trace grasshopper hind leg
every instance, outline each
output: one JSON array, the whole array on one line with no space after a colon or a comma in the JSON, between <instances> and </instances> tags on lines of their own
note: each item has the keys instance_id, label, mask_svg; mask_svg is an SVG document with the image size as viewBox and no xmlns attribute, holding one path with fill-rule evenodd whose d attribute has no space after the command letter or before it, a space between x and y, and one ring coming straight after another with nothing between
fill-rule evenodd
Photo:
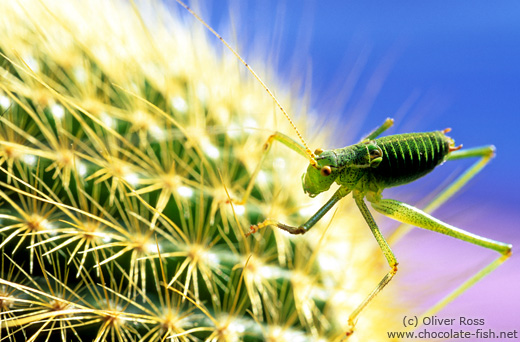
<instances>
[{"instance_id":1,"label":"grasshopper hind leg","mask_svg":"<svg viewBox=\"0 0 520 342\"><path fill-rule=\"evenodd\" d=\"M462 149L451 152L448 156L447 161L451 161L468 158L480 158L456 179L446 187L432 200L422 209L426 213L431 213L438 208L456 194L459 190L482 170L491 160L494 156L495 152L495 147L491 145L468 149ZM408 233L412 228L412 226L407 224L401 224L389 238L388 242L393 245Z\"/></svg>"},{"instance_id":2,"label":"grasshopper hind leg","mask_svg":"<svg viewBox=\"0 0 520 342\"><path fill-rule=\"evenodd\" d=\"M501 255L462 284L435 305L421 317L431 316L435 314L477 282L497 268L511 256L512 245L496 241L476 235L453 226L439 220L419 209L396 200L367 197L374 209L384 215L403 223L409 224L446 235L486 248L493 250L501 254ZM354 192L354 198L357 205L370 228L384 255L391 269L383 278L376 287L358 307L354 311L349 318L349 331L347 331L347 337L353 333L356 322L358 316L374 298L392 279L397 272L397 260L390 247L380 231L364 201L362 193Z\"/></svg>"},{"instance_id":3,"label":"grasshopper hind leg","mask_svg":"<svg viewBox=\"0 0 520 342\"><path fill-rule=\"evenodd\" d=\"M493 250L501 254L500 256L483 268L441 300L425 313L422 317L430 316L435 314L460 295L488 274L494 270L510 257L512 253L512 245L485 238L450 225L439 220L419 209L404 203L395 200L387 199L383 199L372 203L372 207L379 212L398 221L453 237L473 244L479 246Z\"/></svg>"}]
</instances>

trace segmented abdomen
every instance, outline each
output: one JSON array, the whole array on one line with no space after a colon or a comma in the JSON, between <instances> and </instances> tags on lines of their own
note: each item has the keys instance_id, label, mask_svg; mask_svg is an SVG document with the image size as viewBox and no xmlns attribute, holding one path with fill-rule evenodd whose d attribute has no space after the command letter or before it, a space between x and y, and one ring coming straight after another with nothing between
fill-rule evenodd
<instances>
[{"instance_id":1,"label":"segmented abdomen","mask_svg":"<svg viewBox=\"0 0 520 342\"><path fill-rule=\"evenodd\" d=\"M421 177L431 171L438 165L444 161L448 153L451 139L447 137L440 131L433 132L400 134L396 135L383 137L375 140L377 144L383 151L383 159L379 166L371 170L377 182L384 187L391 187L407 183Z\"/></svg>"}]
</instances>

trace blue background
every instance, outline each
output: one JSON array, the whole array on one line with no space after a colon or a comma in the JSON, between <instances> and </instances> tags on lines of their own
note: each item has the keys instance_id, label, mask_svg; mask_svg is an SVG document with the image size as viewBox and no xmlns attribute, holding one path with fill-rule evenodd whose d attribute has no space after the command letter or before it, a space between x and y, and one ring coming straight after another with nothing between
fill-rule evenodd
<instances>
[{"instance_id":1,"label":"blue background","mask_svg":"<svg viewBox=\"0 0 520 342\"><path fill-rule=\"evenodd\" d=\"M334 119L341 118L342 126L331 140L334 148L354 142L389 116L396 118L396 126L388 133L437 130L449 127L453 129L451 136L466 147L494 144L497 148L497 157L478 178L478 190L465 189L465 193L493 203L499 203L512 211L520 207L519 194L520 186L518 148L515 141L520 123L520 2L458 1L443 4L436 1L401 1L397 2L375 1L330 1L319 3L312 1L217 1L200 1L200 9L195 6L228 41L239 41L241 54L251 63L260 55L276 69L281 81L288 85L301 78L312 83L311 102L316 112ZM353 90L348 94L341 91L351 78L356 80ZM228 32L230 21L240 28L238 32ZM358 132L355 137L345 135L351 132ZM351 76L359 71L357 78Z\"/></svg>"},{"instance_id":2,"label":"blue background","mask_svg":"<svg viewBox=\"0 0 520 342\"><path fill-rule=\"evenodd\" d=\"M331 121L341 120L328 148L340 147L354 142L389 116L396 118L396 126L388 133L439 130L450 126L453 130L449 135L466 147L495 144L498 155L461 193L436 212L436 216L480 235L519 245L519 192L520 188L518 135L520 108L520 1L453 1L449 2L429 1L272 1L250 2L201 1L200 13L229 41L238 40L242 56L253 66L259 55L275 67L282 83L290 85L299 77L312 82L311 103L314 110ZM441 281L448 290L478 269L494 258L496 254L439 237L429 232L414 232L395 248L397 258L411 259L430 270L444 272L444 278L424 272L417 278L403 278L417 283L417 294ZM520 268L519 260L514 254L512 259L439 314L441 318L475 315L487 319L484 328L505 329L518 328ZM448 164L416 184L385 191L386 196L420 204L429 193L469 165L462 161ZM241 29L237 32L228 31L230 21ZM450 266L459 271L449 280ZM355 79L353 88L344 90ZM394 226L385 222L385 229ZM354 136L347 136L351 132L359 132Z\"/></svg>"}]
</instances>

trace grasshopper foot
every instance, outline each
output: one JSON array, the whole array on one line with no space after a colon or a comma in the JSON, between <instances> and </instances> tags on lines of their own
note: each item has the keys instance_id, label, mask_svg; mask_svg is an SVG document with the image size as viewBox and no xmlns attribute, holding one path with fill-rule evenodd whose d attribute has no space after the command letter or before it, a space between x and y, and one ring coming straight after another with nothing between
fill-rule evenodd
<instances>
[{"instance_id":1,"label":"grasshopper foot","mask_svg":"<svg viewBox=\"0 0 520 342\"><path fill-rule=\"evenodd\" d=\"M291 226L283 224L284 223L277 223L276 226L280 229L284 230L290 233L295 235L302 234L306 233L306 229L303 227L302 226L296 227Z\"/></svg>"},{"instance_id":2,"label":"grasshopper foot","mask_svg":"<svg viewBox=\"0 0 520 342\"><path fill-rule=\"evenodd\" d=\"M250 227L250 231L244 235L247 237L250 236L252 234L256 233L258 230L267 226L273 225L277 225L277 222L268 219L256 225L251 225Z\"/></svg>"},{"instance_id":3,"label":"grasshopper foot","mask_svg":"<svg viewBox=\"0 0 520 342\"><path fill-rule=\"evenodd\" d=\"M353 320L350 317L349 319L348 326L348 330L346 331L345 336L342 340L342 342L348 340L350 336L352 336L354 333L355 324Z\"/></svg>"},{"instance_id":4,"label":"grasshopper foot","mask_svg":"<svg viewBox=\"0 0 520 342\"><path fill-rule=\"evenodd\" d=\"M246 232L246 237L257 232L258 230L267 226L275 226L280 229L284 230L290 233L295 235L307 233L305 228L301 226L297 227L286 225L282 223L274 221L268 219L264 221L263 222L256 225L252 225L250 226L250 230L247 234Z\"/></svg>"},{"instance_id":5,"label":"grasshopper foot","mask_svg":"<svg viewBox=\"0 0 520 342\"><path fill-rule=\"evenodd\" d=\"M225 203L228 204L241 205L245 205L245 201L243 200L239 200L231 198L227 198L229 199L225 200Z\"/></svg>"},{"instance_id":6,"label":"grasshopper foot","mask_svg":"<svg viewBox=\"0 0 520 342\"><path fill-rule=\"evenodd\" d=\"M250 227L250 231L245 234L245 237L249 237L250 235L255 233L257 232L259 228L258 225L251 225Z\"/></svg>"},{"instance_id":7,"label":"grasshopper foot","mask_svg":"<svg viewBox=\"0 0 520 342\"><path fill-rule=\"evenodd\" d=\"M345 334L345 338L344 336L341 340L341 342L345 342L345 341L349 340L349 339L354 333L354 326L350 325L349 326L349 327Z\"/></svg>"}]
</instances>

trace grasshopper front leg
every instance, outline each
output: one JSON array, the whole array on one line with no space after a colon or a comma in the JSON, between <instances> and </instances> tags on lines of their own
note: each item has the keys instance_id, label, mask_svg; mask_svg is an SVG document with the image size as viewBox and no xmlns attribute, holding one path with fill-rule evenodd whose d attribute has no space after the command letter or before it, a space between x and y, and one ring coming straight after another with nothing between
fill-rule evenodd
<instances>
[{"instance_id":1,"label":"grasshopper front leg","mask_svg":"<svg viewBox=\"0 0 520 342\"><path fill-rule=\"evenodd\" d=\"M292 150L298 153L308 159L309 157L306 148L288 136L280 132L276 132L268 137L267 141L263 144L263 151L259 162L256 167L251 176L248 184L241 200L239 201L235 201L233 202L240 205L244 205L249 197L254 186L256 179L264 161L267 155L271 148L273 141L278 141Z\"/></svg>"},{"instance_id":2,"label":"grasshopper front leg","mask_svg":"<svg viewBox=\"0 0 520 342\"><path fill-rule=\"evenodd\" d=\"M325 204L310 218L302 225L297 227L288 225L275 221L268 219L256 225L252 225L250 228L251 230L245 235L248 236L256 232L260 229L267 226L275 226L292 234L304 234L314 226L335 204L344 197L352 191L342 185Z\"/></svg>"}]
</instances>

